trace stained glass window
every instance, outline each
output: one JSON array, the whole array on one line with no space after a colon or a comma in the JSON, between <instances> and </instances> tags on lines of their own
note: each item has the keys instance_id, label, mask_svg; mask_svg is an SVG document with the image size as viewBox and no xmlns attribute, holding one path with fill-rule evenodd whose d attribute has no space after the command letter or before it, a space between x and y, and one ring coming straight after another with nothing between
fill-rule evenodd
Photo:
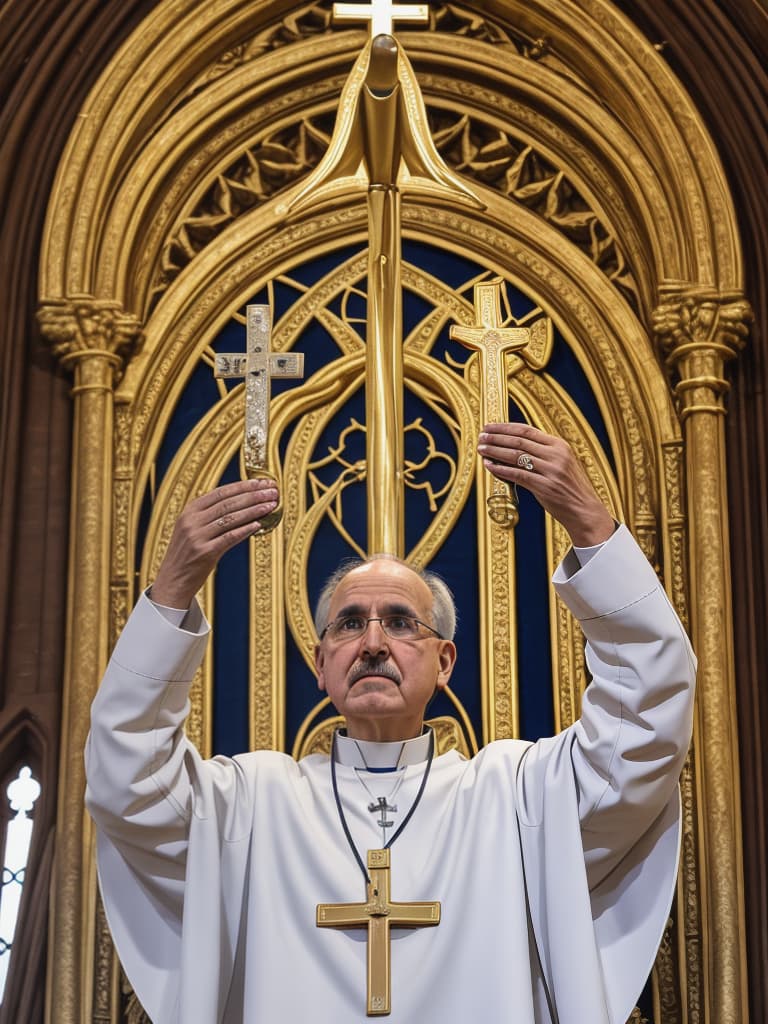
<instances>
[{"instance_id":1,"label":"stained glass window","mask_svg":"<svg viewBox=\"0 0 768 1024\"><path fill-rule=\"evenodd\" d=\"M0 888L0 1002L2 1004L23 887L34 822L31 815L35 803L40 794L41 788L39 782L34 778L30 767L22 765L16 778L11 781L6 790L11 812L15 812L7 824L3 862L2 881Z\"/></svg>"}]
</instances>

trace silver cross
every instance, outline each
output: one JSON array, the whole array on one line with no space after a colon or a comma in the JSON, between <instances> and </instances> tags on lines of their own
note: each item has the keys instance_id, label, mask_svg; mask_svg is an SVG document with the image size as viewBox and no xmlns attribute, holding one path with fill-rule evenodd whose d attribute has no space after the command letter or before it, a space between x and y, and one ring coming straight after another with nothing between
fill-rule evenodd
<instances>
[{"instance_id":1,"label":"silver cross","mask_svg":"<svg viewBox=\"0 0 768 1024\"><path fill-rule=\"evenodd\" d=\"M379 797L376 802L369 803L368 808L369 812L373 813L380 812L382 816L376 823L383 828L388 828L393 826L394 822L386 819L386 812L397 812L397 805L389 805L387 801L386 797Z\"/></svg>"}]
</instances>

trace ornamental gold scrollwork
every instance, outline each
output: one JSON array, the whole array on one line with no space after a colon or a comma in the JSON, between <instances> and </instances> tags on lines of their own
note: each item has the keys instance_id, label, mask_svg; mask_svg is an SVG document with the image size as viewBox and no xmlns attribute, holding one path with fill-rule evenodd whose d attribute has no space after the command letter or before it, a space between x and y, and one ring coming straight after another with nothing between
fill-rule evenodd
<instances>
[{"instance_id":1,"label":"ornamental gold scrollwork","mask_svg":"<svg viewBox=\"0 0 768 1024\"><path fill-rule=\"evenodd\" d=\"M110 1020L110 1012L112 1000L112 987L114 963L114 950L101 896L97 893L95 903L95 921L94 925L95 939L94 973L93 988L93 1019L97 1022Z\"/></svg>"},{"instance_id":2,"label":"ornamental gold scrollwork","mask_svg":"<svg viewBox=\"0 0 768 1024\"><path fill-rule=\"evenodd\" d=\"M187 91L187 96L193 96L210 83L229 74L238 67L257 59L264 54L328 32L331 28L332 16L328 4L316 3L303 6L298 11L287 14L279 21L270 23L249 40L236 45L226 51L194 80ZM530 39L516 29L513 24L473 11L465 10L456 4L432 4L428 8L428 20L425 24L425 31L437 31L511 49L520 56L539 61L550 53L550 41L545 38Z\"/></svg>"},{"instance_id":3,"label":"ornamental gold scrollwork","mask_svg":"<svg viewBox=\"0 0 768 1024\"><path fill-rule=\"evenodd\" d=\"M655 987L658 991L661 1010L661 1021L668 1022L681 1020L681 1001L679 980L676 973L676 964L677 952L675 940L675 923L670 919L665 930L656 958L653 975Z\"/></svg>"},{"instance_id":4,"label":"ornamental gold scrollwork","mask_svg":"<svg viewBox=\"0 0 768 1024\"><path fill-rule=\"evenodd\" d=\"M143 1009L130 983L121 968L120 974L121 982L121 994L123 998L123 1004L121 1024L153 1024Z\"/></svg>"},{"instance_id":5,"label":"ornamental gold scrollwork","mask_svg":"<svg viewBox=\"0 0 768 1024\"><path fill-rule=\"evenodd\" d=\"M425 98L430 131L436 148L447 165L467 180L484 185L538 213L595 263L636 310L639 302L637 288L632 271L614 233L565 170L515 134L485 122L479 112L449 112L431 107L428 94ZM177 225L163 250L160 269L151 287L155 302L185 266L238 217L300 179L319 164L331 140L332 119L327 116L307 117L288 128L283 127L247 149L210 183L183 222Z\"/></svg>"},{"instance_id":6,"label":"ornamental gold scrollwork","mask_svg":"<svg viewBox=\"0 0 768 1024\"><path fill-rule=\"evenodd\" d=\"M678 901L679 931L679 944L685 964L687 1019L694 1023L703 1020L703 1006L705 999L703 968L702 880L700 874L698 841L697 778L693 752L689 752L680 780L682 819L682 829L680 863L681 897Z\"/></svg>"},{"instance_id":7,"label":"ornamental gold scrollwork","mask_svg":"<svg viewBox=\"0 0 768 1024\"><path fill-rule=\"evenodd\" d=\"M639 1008L636 1007L632 1012L626 1024L649 1024L648 1020L642 1013Z\"/></svg>"},{"instance_id":8,"label":"ornamental gold scrollwork","mask_svg":"<svg viewBox=\"0 0 768 1024\"><path fill-rule=\"evenodd\" d=\"M337 443L329 446L327 454L307 463L308 481L315 504L325 498L326 513L337 530L361 558L365 553L344 527L343 496L348 487L365 479L366 467L364 451L366 426L353 418L339 432ZM438 501L446 496L453 486L457 471L456 459L438 448L432 432L425 425L421 416L404 427L406 447L404 477L405 488L424 492L430 512L435 513L438 509ZM334 463L339 467L339 473L332 483L325 484L318 472ZM443 479L438 485L426 471L437 463L442 463L444 467ZM358 433L361 439L360 451L355 452L354 437ZM419 452L414 445L409 451L409 439L419 438Z\"/></svg>"}]
</instances>

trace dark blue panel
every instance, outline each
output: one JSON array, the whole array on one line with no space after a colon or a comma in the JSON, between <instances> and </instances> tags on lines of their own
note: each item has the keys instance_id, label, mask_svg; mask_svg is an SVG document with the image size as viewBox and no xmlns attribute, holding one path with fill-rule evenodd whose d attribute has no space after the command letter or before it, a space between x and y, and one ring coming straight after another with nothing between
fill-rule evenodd
<instances>
[{"instance_id":1,"label":"dark blue panel","mask_svg":"<svg viewBox=\"0 0 768 1024\"><path fill-rule=\"evenodd\" d=\"M215 754L232 755L249 749L248 706L249 678L249 564L247 544L242 544L224 555L219 563L215 580L215 628L213 638L214 685L213 692L213 750ZM220 482L225 483L239 479L239 459L234 458Z\"/></svg>"},{"instance_id":2,"label":"dark blue panel","mask_svg":"<svg viewBox=\"0 0 768 1024\"><path fill-rule=\"evenodd\" d=\"M219 401L219 392L211 367L201 361L190 376L171 417L156 460L156 483L158 490L167 469L180 447L197 425L202 416Z\"/></svg>"},{"instance_id":3,"label":"dark blue panel","mask_svg":"<svg viewBox=\"0 0 768 1024\"><path fill-rule=\"evenodd\" d=\"M520 732L521 738L533 740L553 734L554 719L549 624L549 572L546 557L544 512L531 494L521 487L518 491L520 502L520 521L515 530L516 584L516 597L518 632L518 649Z\"/></svg>"},{"instance_id":4,"label":"dark blue panel","mask_svg":"<svg viewBox=\"0 0 768 1024\"><path fill-rule=\"evenodd\" d=\"M332 361L339 358L341 354L339 347L327 330L319 321L313 319L307 325L293 350L304 354L304 381L308 380L318 371ZM278 395L283 391L292 389L301 385L301 381L293 379L282 380L274 379L271 386L273 397Z\"/></svg>"},{"instance_id":5,"label":"dark blue panel","mask_svg":"<svg viewBox=\"0 0 768 1024\"><path fill-rule=\"evenodd\" d=\"M456 461L458 455L453 438L444 424L420 398L413 394L406 388L404 407L404 420L406 427L404 450L406 461L420 468L409 469L408 482L405 491L405 532L406 550L412 550L435 518L436 513L430 510L430 494L424 486L428 482L437 494L450 482L451 466L445 459L431 456L431 443L433 439L436 452L444 452ZM446 501L447 494L435 500L438 507ZM430 437L423 433L421 427L415 425L420 420ZM421 468L426 459L430 460Z\"/></svg>"},{"instance_id":6,"label":"dark blue panel","mask_svg":"<svg viewBox=\"0 0 768 1024\"><path fill-rule=\"evenodd\" d=\"M407 339L411 331L427 317L431 314L434 308L433 304L414 292L409 290L405 290L403 298L403 338Z\"/></svg>"},{"instance_id":7,"label":"dark blue panel","mask_svg":"<svg viewBox=\"0 0 768 1024\"><path fill-rule=\"evenodd\" d=\"M340 247L316 257L311 261L300 266L292 267L288 276L300 283L310 287L314 285L324 277L331 273L342 263L346 262L357 254L365 251L365 247L357 243Z\"/></svg>"},{"instance_id":8,"label":"dark blue panel","mask_svg":"<svg viewBox=\"0 0 768 1024\"><path fill-rule=\"evenodd\" d=\"M477 534L477 516L474 496L470 495L455 528L427 568L437 573L446 581L453 592L458 614L457 630L455 640L457 648L457 661L450 683L451 688L462 703L470 718L478 740L482 741L482 715L479 684L479 605L476 538ZM453 704L443 695L439 695L429 707L429 716L455 714ZM467 538L474 538L470 544Z\"/></svg>"},{"instance_id":9,"label":"dark blue panel","mask_svg":"<svg viewBox=\"0 0 768 1024\"><path fill-rule=\"evenodd\" d=\"M609 458L612 470L616 469L614 457L603 418L591 387L577 359L560 334L556 332L552 355L545 371L559 383L575 402L594 432L602 448Z\"/></svg>"},{"instance_id":10,"label":"dark blue panel","mask_svg":"<svg viewBox=\"0 0 768 1024\"><path fill-rule=\"evenodd\" d=\"M465 291L468 282L475 278L487 268L450 250L409 239L403 241L403 260L423 269L455 291ZM472 298L470 289L469 298Z\"/></svg>"}]
</instances>

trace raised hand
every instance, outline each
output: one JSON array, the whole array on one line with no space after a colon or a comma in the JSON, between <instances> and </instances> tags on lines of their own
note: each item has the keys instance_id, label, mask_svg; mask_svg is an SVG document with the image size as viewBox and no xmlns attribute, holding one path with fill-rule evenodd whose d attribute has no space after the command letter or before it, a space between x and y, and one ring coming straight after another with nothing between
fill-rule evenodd
<instances>
[{"instance_id":1,"label":"raised hand","mask_svg":"<svg viewBox=\"0 0 768 1024\"><path fill-rule=\"evenodd\" d=\"M491 423L485 425L479 437L478 451L487 469L497 478L527 488L546 510L565 527L574 545L586 547L598 544L608 539L615 529L615 523L609 511L598 497L581 464L567 443L525 423Z\"/></svg>"},{"instance_id":2,"label":"raised hand","mask_svg":"<svg viewBox=\"0 0 768 1024\"><path fill-rule=\"evenodd\" d=\"M176 608L187 608L224 553L259 530L262 519L276 508L278 501L278 490L273 480L256 478L223 485L189 503L178 518L166 552L151 591L152 600L159 604Z\"/></svg>"}]
</instances>

